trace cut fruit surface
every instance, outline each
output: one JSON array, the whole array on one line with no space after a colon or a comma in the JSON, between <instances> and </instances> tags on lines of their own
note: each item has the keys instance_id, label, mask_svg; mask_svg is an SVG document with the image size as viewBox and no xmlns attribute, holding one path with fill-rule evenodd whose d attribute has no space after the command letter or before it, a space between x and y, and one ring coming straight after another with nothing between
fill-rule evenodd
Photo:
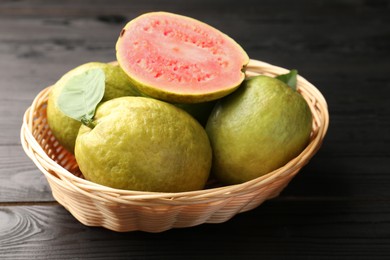
<instances>
[{"instance_id":1,"label":"cut fruit surface","mask_svg":"<svg viewBox=\"0 0 390 260\"><path fill-rule=\"evenodd\" d=\"M116 44L117 59L121 67L129 76L140 91L152 97L172 102L195 103L213 100L229 94L239 86L245 77L243 69L250 59L241 46L228 36L216 29L204 23L189 17L163 12L152 12L140 16L132 20L123 29Z\"/></svg>"}]
</instances>

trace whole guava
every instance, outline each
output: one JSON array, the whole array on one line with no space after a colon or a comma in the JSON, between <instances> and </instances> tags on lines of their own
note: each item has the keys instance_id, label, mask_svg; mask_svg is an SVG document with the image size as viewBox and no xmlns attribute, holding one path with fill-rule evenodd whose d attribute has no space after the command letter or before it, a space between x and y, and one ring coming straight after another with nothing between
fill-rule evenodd
<instances>
[{"instance_id":1,"label":"whole guava","mask_svg":"<svg viewBox=\"0 0 390 260\"><path fill-rule=\"evenodd\" d=\"M213 108L216 103L216 101L208 101L210 102L194 103L175 103L174 105L184 110L192 116L203 126L205 126Z\"/></svg>"},{"instance_id":2,"label":"whole guava","mask_svg":"<svg viewBox=\"0 0 390 260\"><path fill-rule=\"evenodd\" d=\"M213 151L213 159L212 174L224 184L236 184L251 180L270 172L282 166L295 157L306 147L309 141L312 128L312 114L306 101L300 94L278 79L262 75L246 79L241 87L234 93L218 102L210 116L206 126L206 130L209 136Z\"/></svg>"},{"instance_id":3,"label":"whole guava","mask_svg":"<svg viewBox=\"0 0 390 260\"><path fill-rule=\"evenodd\" d=\"M105 92L102 101L104 101L123 96L135 96L140 95L129 81L128 77L118 65L99 62L89 62L77 67L63 75L53 86L49 95L47 107L47 116L48 124L56 140L67 150L72 153L74 152L75 141L79 129L82 124L78 121L73 119L64 114L58 107L57 100L66 82L75 76L90 69L100 68L104 71L105 77Z\"/></svg>"},{"instance_id":4,"label":"whole guava","mask_svg":"<svg viewBox=\"0 0 390 260\"><path fill-rule=\"evenodd\" d=\"M204 128L192 117L183 110L171 104L151 98L139 97L121 97L103 103L98 106L94 119L95 127L92 129L82 124L76 140L75 156L81 172L87 180L113 188L157 192L174 192L198 190L204 187L208 178L211 166L212 154L210 143Z\"/></svg>"}]
</instances>

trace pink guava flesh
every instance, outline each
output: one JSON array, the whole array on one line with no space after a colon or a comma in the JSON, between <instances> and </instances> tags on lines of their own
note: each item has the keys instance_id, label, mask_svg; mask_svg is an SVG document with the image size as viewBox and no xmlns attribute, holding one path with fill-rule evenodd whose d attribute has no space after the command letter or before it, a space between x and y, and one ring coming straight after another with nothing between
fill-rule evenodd
<instances>
[{"instance_id":1,"label":"pink guava flesh","mask_svg":"<svg viewBox=\"0 0 390 260\"><path fill-rule=\"evenodd\" d=\"M202 101L214 99L232 92L244 79L243 67L248 63L249 59L245 51L231 38L209 25L188 17L164 12L155 12L143 15L129 22L121 33L116 46L118 62L126 73L141 86L147 89L140 88L148 94L158 94L160 90L174 95L206 96L210 93L210 98L203 98Z\"/></svg>"}]
</instances>

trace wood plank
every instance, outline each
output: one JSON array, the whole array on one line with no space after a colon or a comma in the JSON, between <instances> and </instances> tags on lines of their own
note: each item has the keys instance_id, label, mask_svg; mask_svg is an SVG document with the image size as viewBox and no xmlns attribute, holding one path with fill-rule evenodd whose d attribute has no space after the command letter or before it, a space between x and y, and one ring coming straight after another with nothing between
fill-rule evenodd
<instances>
[{"instance_id":1,"label":"wood plank","mask_svg":"<svg viewBox=\"0 0 390 260\"><path fill-rule=\"evenodd\" d=\"M45 177L25 154L20 146L0 146L0 204L4 202L19 202L36 201L40 202L45 201L54 201L50 188Z\"/></svg>"},{"instance_id":2,"label":"wood plank","mask_svg":"<svg viewBox=\"0 0 390 260\"><path fill-rule=\"evenodd\" d=\"M290 183L282 193L281 197L318 198L324 197L357 198L362 198L381 199L390 197L389 186L390 188L390 181L388 168L389 164L389 157L347 157L328 157L319 155L306 165Z\"/></svg>"},{"instance_id":3,"label":"wood plank","mask_svg":"<svg viewBox=\"0 0 390 260\"><path fill-rule=\"evenodd\" d=\"M159 259L163 258L176 259L192 259L211 258L236 259L266 257L289 258L300 259L304 258L373 259L385 259L390 257L390 228L388 220L390 216L389 201L346 201L342 200L328 201L294 201L272 200L252 211L238 215L228 222L221 224L206 224L191 228L175 229L156 234L140 232L118 233L103 229L83 226L60 206L50 205L28 206L0 206L0 241L2 257L6 259L33 259L94 258L101 259L110 258L121 259L136 258Z\"/></svg>"}]
</instances>

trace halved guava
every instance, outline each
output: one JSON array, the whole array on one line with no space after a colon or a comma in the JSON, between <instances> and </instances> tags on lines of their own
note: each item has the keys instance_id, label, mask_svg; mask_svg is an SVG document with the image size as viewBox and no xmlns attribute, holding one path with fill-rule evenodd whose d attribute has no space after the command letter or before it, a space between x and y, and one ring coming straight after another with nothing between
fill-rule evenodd
<instances>
[{"instance_id":1,"label":"halved guava","mask_svg":"<svg viewBox=\"0 0 390 260\"><path fill-rule=\"evenodd\" d=\"M151 97L171 102L194 103L209 101L220 98L234 91L242 82L245 76L243 71L250 58L240 45L227 35L207 24L189 17L165 12L150 12L142 15L130 21L122 30L116 45L116 56L121 67L129 76L135 86L142 92Z\"/></svg>"}]
</instances>

